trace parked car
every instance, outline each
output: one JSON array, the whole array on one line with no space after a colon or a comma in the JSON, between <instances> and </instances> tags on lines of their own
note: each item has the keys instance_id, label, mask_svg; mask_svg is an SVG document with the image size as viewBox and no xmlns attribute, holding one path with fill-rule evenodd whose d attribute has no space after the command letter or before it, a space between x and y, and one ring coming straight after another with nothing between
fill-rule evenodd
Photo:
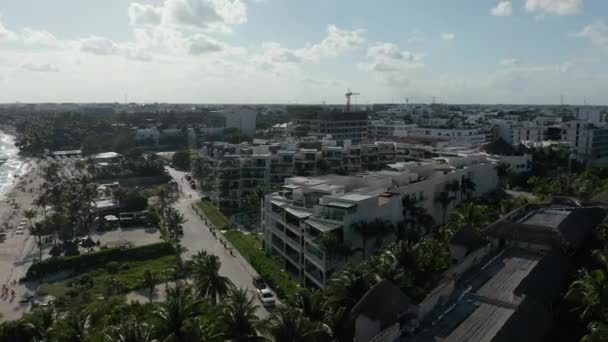
<instances>
[{"instance_id":1,"label":"parked car","mask_svg":"<svg viewBox=\"0 0 608 342\"><path fill-rule=\"evenodd\" d=\"M264 307L274 307L276 303L276 299L273 293L267 288L263 289L258 289L258 297Z\"/></svg>"},{"instance_id":2,"label":"parked car","mask_svg":"<svg viewBox=\"0 0 608 342\"><path fill-rule=\"evenodd\" d=\"M253 285L254 285L256 289L264 289L268 288L267 284L266 283L262 277L256 276L254 277L253 278Z\"/></svg>"},{"instance_id":3,"label":"parked car","mask_svg":"<svg viewBox=\"0 0 608 342\"><path fill-rule=\"evenodd\" d=\"M191 188L195 190L196 188L196 183L194 181L190 181L190 184Z\"/></svg>"},{"instance_id":4,"label":"parked car","mask_svg":"<svg viewBox=\"0 0 608 342\"><path fill-rule=\"evenodd\" d=\"M15 230L15 234L19 235L23 235L24 234L24 230L21 228L19 228Z\"/></svg>"},{"instance_id":5,"label":"parked car","mask_svg":"<svg viewBox=\"0 0 608 342\"><path fill-rule=\"evenodd\" d=\"M192 175L190 173L186 173L185 176L186 180L191 181L192 179Z\"/></svg>"}]
</instances>

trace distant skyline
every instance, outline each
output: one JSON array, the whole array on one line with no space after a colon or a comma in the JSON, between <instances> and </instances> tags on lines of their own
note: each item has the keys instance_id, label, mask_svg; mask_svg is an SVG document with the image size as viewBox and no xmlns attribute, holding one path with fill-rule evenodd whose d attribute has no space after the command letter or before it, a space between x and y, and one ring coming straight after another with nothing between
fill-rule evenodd
<instances>
[{"instance_id":1,"label":"distant skyline","mask_svg":"<svg viewBox=\"0 0 608 342\"><path fill-rule=\"evenodd\" d=\"M435 0L306 0L52 0L20 0L0 4L0 102L123 102L126 94L132 102L211 103L343 103L347 88L361 93L354 103L406 102L431 103L433 95L439 102L493 104L559 104L562 93L566 104L608 105L608 1L576 0L463 0L457 1Z\"/></svg>"}]
</instances>

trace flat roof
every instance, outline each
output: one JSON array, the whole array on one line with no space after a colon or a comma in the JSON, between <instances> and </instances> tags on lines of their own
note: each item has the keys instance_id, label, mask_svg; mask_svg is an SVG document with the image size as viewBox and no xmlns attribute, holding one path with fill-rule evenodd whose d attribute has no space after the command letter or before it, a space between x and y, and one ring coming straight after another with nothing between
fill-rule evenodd
<instances>
[{"instance_id":1,"label":"flat roof","mask_svg":"<svg viewBox=\"0 0 608 342\"><path fill-rule=\"evenodd\" d=\"M115 152L105 152L103 153L96 154L91 156L92 159L100 159L115 158L120 156L121 155Z\"/></svg>"},{"instance_id":2,"label":"flat roof","mask_svg":"<svg viewBox=\"0 0 608 342\"><path fill-rule=\"evenodd\" d=\"M542 209L537 211L523 218L520 223L550 227L557 228L572 211L566 210Z\"/></svg>"},{"instance_id":3,"label":"flat roof","mask_svg":"<svg viewBox=\"0 0 608 342\"><path fill-rule=\"evenodd\" d=\"M372 198L375 196L365 194L353 193L348 193L350 194L346 194L339 197L339 199L343 200L352 201L356 202L361 201Z\"/></svg>"},{"instance_id":4,"label":"flat roof","mask_svg":"<svg viewBox=\"0 0 608 342\"><path fill-rule=\"evenodd\" d=\"M470 282L471 291L460 299L449 311L443 314L441 319L428 330L414 340L417 341L435 341L439 340L447 342L465 341L488 342L492 341L513 315L517 312L525 297L517 294L518 288L537 266L544 256L536 253L516 248L511 248L485 266Z\"/></svg>"},{"instance_id":5,"label":"flat roof","mask_svg":"<svg viewBox=\"0 0 608 342\"><path fill-rule=\"evenodd\" d=\"M356 206L357 205L353 203L339 202L331 202L327 204L329 206L343 208L351 208Z\"/></svg>"},{"instance_id":6,"label":"flat roof","mask_svg":"<svg viewBox=\"0 0 608 342\"><path fill-rule=\"evenodd\" d=\"M300 219L305 218L306 218L312 215L312 212L300 209L290 208L292 207L287 207L286 206L285 211L295 216Z\"/></svg>"},{"instance_id":7,"label":"flat roof","mask_svg":"<svg viewBox=\"0 0 608 342\"><path fill-rule=\"evenodd\" d=\"M332 231L341 227L343 226L340 224L324 222L314 219L309 219L304 222L310 225L310 226L324 233Z\"/></svg>"},{"instance_id":8,"label":"flat roof","mask_svg":"<svg viewBox=\"0 0 608 342\"><path fill-rule=\"evenodd\" d=\"M51 153L55 156L75 155L77 155L82 153L82 151L80 150L69 150L65 151L55 151Z\"/></svg>"}]
</instances>

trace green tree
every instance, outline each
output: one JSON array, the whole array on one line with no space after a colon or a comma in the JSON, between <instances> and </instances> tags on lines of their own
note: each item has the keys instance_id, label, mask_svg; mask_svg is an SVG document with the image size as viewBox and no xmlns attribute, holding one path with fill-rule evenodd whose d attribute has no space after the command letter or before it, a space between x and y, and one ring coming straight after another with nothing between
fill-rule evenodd
<instances>
[{"instance_id":1,"label":"green tree","mask_svg":"<svg viewBox=\"0 0 608 342\"><path fill-rule=\"evenodd\" d=\"M161 303L156 308L155 313L161 321L163 332L167 339L172 339L178 342L187 342L184 338L183 328L187 322L201 314L201 302L193 297L190 287L179 282L172 286L167 286L166 291L166 301Z\"/></svg>"},{"instance_id":2,"label":"green tree","mask_svg":"<svg viewBox=\"0 0 608 342\"><path fill-rule=\"evenodd\" d=\"M41 225L35 225L32 220L35 219L37 215L36 210L32 208L28 210L24 210L23 215L27 220L29 224L29 230L31 235L34 236L36 244L39 250L39 260L42 260L42 239L44 232Z\"/></svg>"},{"instance_id":3,"label":"green tree","mask_svg":"<svg viewBox=\"0 0 608 342\"><path fill-rule=\"evenodd\" d=\"M509 164L500 162L502 163L497 164L495 168L497 173L497 176L499 180L499 184L501 188L502 189L506 188L508 178L509 178L511 172Z\"/></svg>"},{"instance_id":4,"label":"green tree","mask_svg":"<svg viewBox=\"0 0 608 342\"><path fill-rule=\"evenodd\" d=\"M154 338L154 327L146 322L140 321L137 317L131 316L114 326L111 326L105 336L104 341L109 342L157 342Z\"/></svg>"},{"instance_id":5,"label":"green tree","mask_svg":"<svg viewBox=\"0 0 608 342\"><path fill-rule=\"evenodd\" d=\"M152 303L153 296L154 294L157 281L157 276L152 272L148 269L146 269L143 274L143 284L146 289L147 287L148 293L148 298L150 303Z\"/></svg>"},{"instance_id":6,"label":"green tree","mask_svg":"<svg viewBox=\"0 0 608 342\"><path fill-rule=\"evenodd\" d=\"M435 202L441 205L442 209L442 224L446 224L446 219L449 206L453 202L454 198L451 196L447 190L445 190L441 192L435 198Z\"/></svg>"},{"instance_id":7,"label":"green tree","mask_svg":"<svg viewBox=\"0 0 608 342\"><path fill-rule=\"evenodd\" d=\"M267 328L269 334L274 342L316 342L320 336L324 334L328 335L321 324L313 322L305 316L300 309L290 306L284 306L274 311L268 320L269 327Z\"/></svg>"},{"instance_id":8,"label":"green tree","mask_svg":"<svg viewBox=\"0 0 608 342\"><path fill-rule=\"evenodd\" d=\"M461 198L468 200L470 199L472 194L476 191L476 184L472 179L471 177L467 177L463 178L460 185L461 193Z\"/></svg>"},{"instance_id":9,"label":"green tree","mask_svg":"<svg viewBox=\"0 0 608 342\"><path fill-rule=\"evenodd\" d=\"M248 296L247 291L243 289L232 289L228 297L227 303L224 307L221 317L225 329L223 335L226 341L238 342L261 341L264 339L258 333L264 328L263 323L256 314L257 306L253 304L254 299Z\"/></svg>"},{"instance_id":10,"label":"green tree","mask_svg":"<svg viewBox=\"0 0 608 342\"><path fill-rule=\"evenodd\" d=\"M178 169L183 170L190 170L191 162L191 154L189 150L181 150L174 153L172 160L173 165Z\"/></svg>"},{"instance_id":11,"label":"green tree","mask_svg":"<svg viewBox=\"0 0 608 342\"><path fill-rule=\"evenodd\" d=\"M226 297L234 286L229 278L220 275L219 271L221 264L218 257L214 255L210 255L199 253L193 258L192 269L192 274L195 287L199 296L204 298L208 298L213 305L217 304L219 299Z\"/></svg>"}]
</instances>

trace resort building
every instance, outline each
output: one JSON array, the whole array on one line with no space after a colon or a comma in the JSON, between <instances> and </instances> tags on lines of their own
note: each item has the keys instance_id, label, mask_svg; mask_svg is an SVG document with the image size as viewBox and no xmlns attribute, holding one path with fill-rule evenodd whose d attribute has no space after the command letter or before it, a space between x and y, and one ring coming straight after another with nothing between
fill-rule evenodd
<instances>
[{"instance_id":1,"label":"resort building","mask_svg":"<svg viewBox=\"0 0 608 342\"><path fill-rule=\"evenodd\" d=\"M452 207L466 199L482 195L497 189L498 183L494 164L486 158L475 156L444 155L433 159L419 162L401 162L390 165L392 170L366 172L350 176L329 175L316 177L294 177L286 179L280 190L265 196L262 211L262 222L265 250L270 255L279 257L290 275L307 287L322 288L333 273L347 262L360 262L391 241L394 236L380 227L396 226L403 221L402 199L407 196L418 202L420 207L424 207L437 223L444 221ZM362 252L347 256L334 251L324 251L321 240L329 233L341 244ZM374 242L364 241L357 228L362 224L372 224L378 220L384 223L375 227ZM448 184L474 183L465 190L457 190ZM438 205L438 197L444 197L447 193L450 201Z\"/></svg>"}]
</instances>

